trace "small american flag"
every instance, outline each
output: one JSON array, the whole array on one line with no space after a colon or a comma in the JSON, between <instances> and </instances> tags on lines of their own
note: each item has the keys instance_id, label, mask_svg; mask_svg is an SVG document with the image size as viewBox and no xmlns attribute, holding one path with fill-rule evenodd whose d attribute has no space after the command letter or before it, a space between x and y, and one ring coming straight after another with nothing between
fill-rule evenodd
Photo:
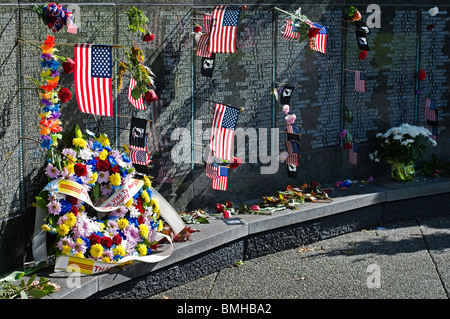
<instances>
[{"instance_id":1,"label":"small american flag","mask_svg":"<svg viewBox=\"0 0 450 319\"><path fill-rule=\"evenodd\" d=\"M79 108L82 112L92 114L107 116L113 116L112 85L112 47L104 45L75 44L74 53L75 66L74 77L76 96Z\"/></svg>"},{"instance_id":2,"label":"small american flag","mask_svg":"<svg viewBox=\"0 0 450 319\"><path fill-rule=\"evenodd\" d=\"M288 155L286 162L289 165L298 166L298 156L299 152L298 141L296 140L287 140L286 143Z\"/></svg>"},{"instance_id":3,"label":"small american flag","mask_svg":"<svg viewBox=\"0 0 450 319\"><path fill-rule=\"evenodd\" d=\"M212 25L208 51L214 53L236 53L236 38L241 6L228 6L218 5L220 6L215 6L212 17Z\"/></svg>"},{"instance_id":4,"label":"small american flag","mask_svg":"<svg viewBox=\"0 0 450 319\"><path fill-rule=\"evenodd\" d=\"M315 23L311 23L310 26L315 28L319 28L320 30L318 34L314 37L310 39L310 47L311 49L325 54L326 52L327 35L327 31L326 27L323 26Z\"/></svg>"},{"instance_id":5,"label":"small american flag","mask_svg":"<svg viewBox=\"0 0 450 319\"><path fill-rule=\"evenodd\" d=\"M166 136L161 136L161 127L157 125L161 112L162 108L164 104L164 100L157 100L150 103L149 108L151 112L151 119L152 121L150 125L150 129L149 144L151 152L162 151L164 147L168 146L169 142Z\"/></svg>"},{"instance_id":6,"label":"small american flag","mask_svg":"<svg viewBox=\"0 0 450 319\"><path fill-rule=\"evenodd\" d=\"M204 18L205 31L208 36L211 32L212 26L212 15L205 15Z\"/></svg>"},{"instance_id":7,"label":"small american flag","mask_svg":"<svg viewBox=\"0 0 450 319\"><path fill-rule=\"evenodd\" d=\"M366 92L366 74L363 72L359 71L355 71L355 91L358 92Z\"/></svg>"},{"instance_id":8,"label":"small american flag","mask_svg":"<svg viewBox=\"0 0 450 319\"><path fill-rule=\"evenodd\" d=\"M352 164L357 165L357 155L358 143L354 142L352 143L352 147L353 148L349 149L349 163Z\"/></svg>"},{"instance_id":9,"label":"small american flag","mask_svg":"<svg viewBox=\"0 0 450 319\"><path fill-rule=\"evenodd\" d=\"M132 145L130 145L130 152L129 156L132 163L140 165L148 165L151 161L147 151L147 147L139 147Z\"/></svg>"},{"instance_id":10,"label":"small american flag","mask_svg":"<svg viewBox=\"0 0 450 319\"><path fill-rule=\"evenodd\" d=\"M219 166L218 169L218 175L219 177L212 179L212 188L218 190L226 191L227 190L228 176L228 168L223 166Z\"/></svg>"},{"instance_id":11,"label":"small american flag","mask_svg":"<svg viewBox=\"0 0 450 319\"><path fill-rule=\"evenodd\" d=\"M237 122L239 116L240 110L236 108L216 103L213 117L213 121L212 125L210 143L210 149L213 156L223 159L228 160L232 159L233 150L234 134Z\"/></svg>"},{"instance_id":12,"label":"small american flag","mask_svg":"<svg viewBox=\"0 0 450 319\"><path fill-rule=\"evenodd\" d=\"M437 121L436 111L435 106L435 102L429 98L427 98L426 101L424 115L425 119L431 121Z\"/></svg>"},{"instance_id":13,"label":"small american flag","mask_svg":"<svg viewBox=\"0 0 450 319\"><path fill-rule=\"evenodd\" d=\"M293 26L293 23L291 19L286 19L286 24L283 26L282 31L283 29L283 34L281 35L281 39L294 41L298 40L299 36L299 33L292 30Z\"/></svg>"},{"instance_id":14,"label":"small american flag","mask_svg":"<svg viewBox=\"0 0 450 319\"><path fill-rule=\"evenodd\" d=\"M212 54L209 50L208 52L209 40L209 35L203 34L202 34L199 39L197 45L196 56L204 57L209 58L213 55Z\"/></svg>"},{"instance_id":15,"label":"small american flag","mask_svg":"<svg viewBox=\"0 0 450 319\"><path fill-rule=\"evenodd\" d=\"M135 100L131 95L132 90L134 89L136 85L136 81L132 78L130 78L130 81L128 93L128 98L132 105L136 108L141 110L145 110L145 104L144 106L143 96L141 95L139 99Z\"/></svg>"},{"instance_id":16,"label":"small american flag","mask_svg":"<svg viewBox=\"0 0 450 319\"><path fill-rule=\"evenodd\" d=\"M208 158L206 164L206 168L205 170L206 174L209 178L214 179L219 177L218 172L218 165L214 160L212 155L210 154L209 153Z\"/></svg>"}]
</instances>

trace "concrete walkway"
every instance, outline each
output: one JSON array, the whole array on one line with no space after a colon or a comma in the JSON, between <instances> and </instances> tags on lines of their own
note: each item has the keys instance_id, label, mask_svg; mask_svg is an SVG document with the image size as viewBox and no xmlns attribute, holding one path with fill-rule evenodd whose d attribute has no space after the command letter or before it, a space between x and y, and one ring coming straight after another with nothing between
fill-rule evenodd
<instances>
[{"instance_id":1,"label":"concrete walkway","mask_svg":"<svg viewBox=\"0 0 450 319\"><path fill-rule=\"evenodd\" d=\"M319 299L449 299L450 285L450 214L438 217L418 217L399 223L355 231L308 245L276 253L242 262L238 261L229 267L189 283L152 296L151 299L171 298L180 299Z\"/></svg>"}]
</instances>

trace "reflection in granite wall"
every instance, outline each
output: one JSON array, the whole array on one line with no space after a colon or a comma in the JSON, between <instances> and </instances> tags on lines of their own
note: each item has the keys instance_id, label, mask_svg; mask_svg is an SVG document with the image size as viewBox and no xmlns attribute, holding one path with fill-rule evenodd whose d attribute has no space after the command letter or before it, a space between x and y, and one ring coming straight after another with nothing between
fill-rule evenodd
<instances>
[{"instance_id":1,"label":"reflection in granite wall","mask_svg":"<svg viewBox=\"0 0 450 319\"><path fill-rule=\"evenodd\" d=\"M120 44L127 49L136 41L144 50L147 64L155 74L157 101L147 105L145 110L137 110L127 101L129 78L125 76L122 90L114 93L114 117L101 117L80 112L75 98L63 106L61 119L65 130L70 130L77 124L83 129L108 134L111 144L119 148L128 143L131 116L147 119L149 153L153 161L150 167L136 167L140 171L154 176L153 185L179 210L212 207L218 202L229 200L237 203L257 199L289 184L302 184L314 179L328 184L343 178L362 179L370 175L385 174L385 167L370 162L367 155L373 150L375 134L400 123L427 125L423 115L426 98L432 99L438 111L438 123L435 129L438 146L434 151L445 159L450 156L447 146L450 137L448 103L450 91L447 82L450 62L448 5L441 5L438 16L430 17L427 5L381 5L381 28L373 28L368 37L370 50L365 60L359 60L353 24L343 21L344 4L335 4L331 1L302 5L302 12L312 20L327 27L327 54L310 51L307 41L301 43L281 39L281 31L287 16L274 9L274 5L252 0L241 13L237 33L238 52L234 54L216 54L213 77L203 76L200 71L202 59L196 55L196 42L192 33L194 24L203 25L203 14L212 13L213 4L156 1L151 3L133 3L150 18L150 30L156 38L147 44L128 31L126 12L132 5L90 1L69 5L77 18L78 32L75 36L64 31L55 35L58 43ZM34 140L39 140L38 112L39 102L30 79L38 78L40 73L39 48L29 43L18 43L19 38L31 41L42 41L52 32L41 23L29 4L21 4L19 9L13 4L0 4L0 123L1 157L2 173L0 177L0 255L0 272L30 259L30 244L34 218L34 198L46 183L44 172L45 153ZM236 155L242 158L244 164L230 172L227 192L211 190L211 180L204 174L204 162L215 102L242 108L236 130ZM285 163L277 162L276 155L285 149L286 128L281 104L271 92L287 84L295 86L290 104L291 113L296 114L301 136L300 157L297 178L288 178ZM358 165L349 164L347 151L343 150L339 133L344 127L348 127L358 145ZM367 76L367 93L354 92L354 70L364 71ZM74 92L73 74L61 76L60 84ZM58 55L73 57L73 45L59 45ZM352 124L345 123L344 110L347 106L355 119ZM116 64L124 58L124 49L115 49L113 54ZM277 7L293 13L299 6L284 4ZM419 82L416 75L421 68L427 72L427 79ZM370 14L362 4L359 8L365 21ZM275 174L261 174L270 167L275 167ZM275 160L265 155L275 155Z\"/></svg>"}]
</instances>

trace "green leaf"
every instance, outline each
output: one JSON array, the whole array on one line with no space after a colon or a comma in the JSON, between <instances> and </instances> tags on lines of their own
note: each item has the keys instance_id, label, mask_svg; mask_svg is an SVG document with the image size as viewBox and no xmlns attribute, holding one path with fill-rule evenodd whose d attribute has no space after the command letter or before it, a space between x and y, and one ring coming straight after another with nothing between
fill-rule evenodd
<instances>
[{"instance_id":1,"label":"green leaf","mask_svg":"<svg viewBox=\"0 0 450 319\"><path fill-rule=\"evenodd\" d=\"M48 204L47 200L46 200L43 198L38 196L34 197L36 198L36 204L40 207L45 210L47 209L47 204Z\"/></svg>"},{"instance_id":2,"label":"green leaf","mask_svg":"<svg viewBox=\"0 0 450 319\"><path fill-rule=\"evenodd\" d=\"M29 279L27 283L27 285L31 285L32 283L35 279L36 278L36 274L33 274Z\"/></svg>"},{"instance_id":3,"label":"green leaf","mask_svg":"<svg viewBox=\"0 0 450 319\"><path fill-rule=\"evenodd\" d=\"M15 271L2 278L0 278L0 282L6 281L4 282L10 282L15 281L21 278L25 275L25 273L20 271Z\"/></svg>"},{"instance_id":4,"label":"green leaf","mask_svg":"<svg viewBox=\"0 0 450 319\"><path fill-rule=\"evenodd\" d=\"M142 93L142 90L137 86L132 90L131 95L131 97L136 100L138 100L140 97Z\"/></svg>"},{"instance_id":5,"label":"green leaf","mask_svg":"<svg viewBox=\"0 0 450 319\"><path fill-rule=\"evenodd\" d=\"M39 289L33 289L28 292L32 297L39 298L41 298L47 295L47 292L43 290Z\"/></svg>"},{"instance_id":6,"label":"green leaf","mask_svg":"<svg viewBox=\"0 0 450 319\"><path fill-rule=\"evenodd\" d=\"M93 193L94 200L98 198L100 195L100 187L98 183L96 182L93 187L92 189Z\"/></svg>"}]
</instances>

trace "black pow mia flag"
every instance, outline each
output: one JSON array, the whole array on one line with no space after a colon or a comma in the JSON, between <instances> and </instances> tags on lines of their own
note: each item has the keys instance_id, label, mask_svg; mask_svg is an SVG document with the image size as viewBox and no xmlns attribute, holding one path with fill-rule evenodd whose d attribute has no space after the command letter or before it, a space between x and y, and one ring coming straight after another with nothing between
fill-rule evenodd
<instances>
[{"instance_id":1,"label":"black pow mia flag","mask_svg":"<svg viewBox=\"0 0 450 319\"><path fill-rule=\"evenodd\" d=\"M365 22L359 21L355 21L356 30L356 34L357 44L359 49L369 51L367 36L370 32L370 30L367 26Z\"/></svg>"},{"instance_id":2,"label":"black pow mia flag","mask_svg":"<svg viewBox=\"0 0 450 319\"><path fill-rule=\"evenodd\" d=\"M291 103L290 102L290 99L292 95L294 88L294 86L287 85L283 87L279 95L280 101L280 102L282 105Z\"/></svg>"},{"instance_id":3,"label":"black pow mia flag","mask_svg":"<svg viewBox=\"0 0 450 319\"><path fill-rule=\"evenodd\" d=\"M288 163L287 168L288 177L293 178L297 178L297 167L293 165L289 165Z\"/></svg>"},{"instance_id":4,"label":"black pow mia flag","mask_svg":"<svg viewBox=\"0 0 450 319\"><path fill-rule=\"evenodd\" d=\"M148 120L139 118L133 117L132 116L131 123L130 134L129 139L130 145L143 148L146 147L146 129L147 121Z\"/></svg>"},{"instance_id":5,"label":"black pow mia flag","mask_svg":"<svg viewBox=\"0 0 450 319\"><path fill-rule=\"evenodd\" d=\"M215 55L215 53L212 53L210 58L204 57L202 58L201 69L201 74L204 76L212 78L214 69Z\"/></svg>"}]
</instances>

